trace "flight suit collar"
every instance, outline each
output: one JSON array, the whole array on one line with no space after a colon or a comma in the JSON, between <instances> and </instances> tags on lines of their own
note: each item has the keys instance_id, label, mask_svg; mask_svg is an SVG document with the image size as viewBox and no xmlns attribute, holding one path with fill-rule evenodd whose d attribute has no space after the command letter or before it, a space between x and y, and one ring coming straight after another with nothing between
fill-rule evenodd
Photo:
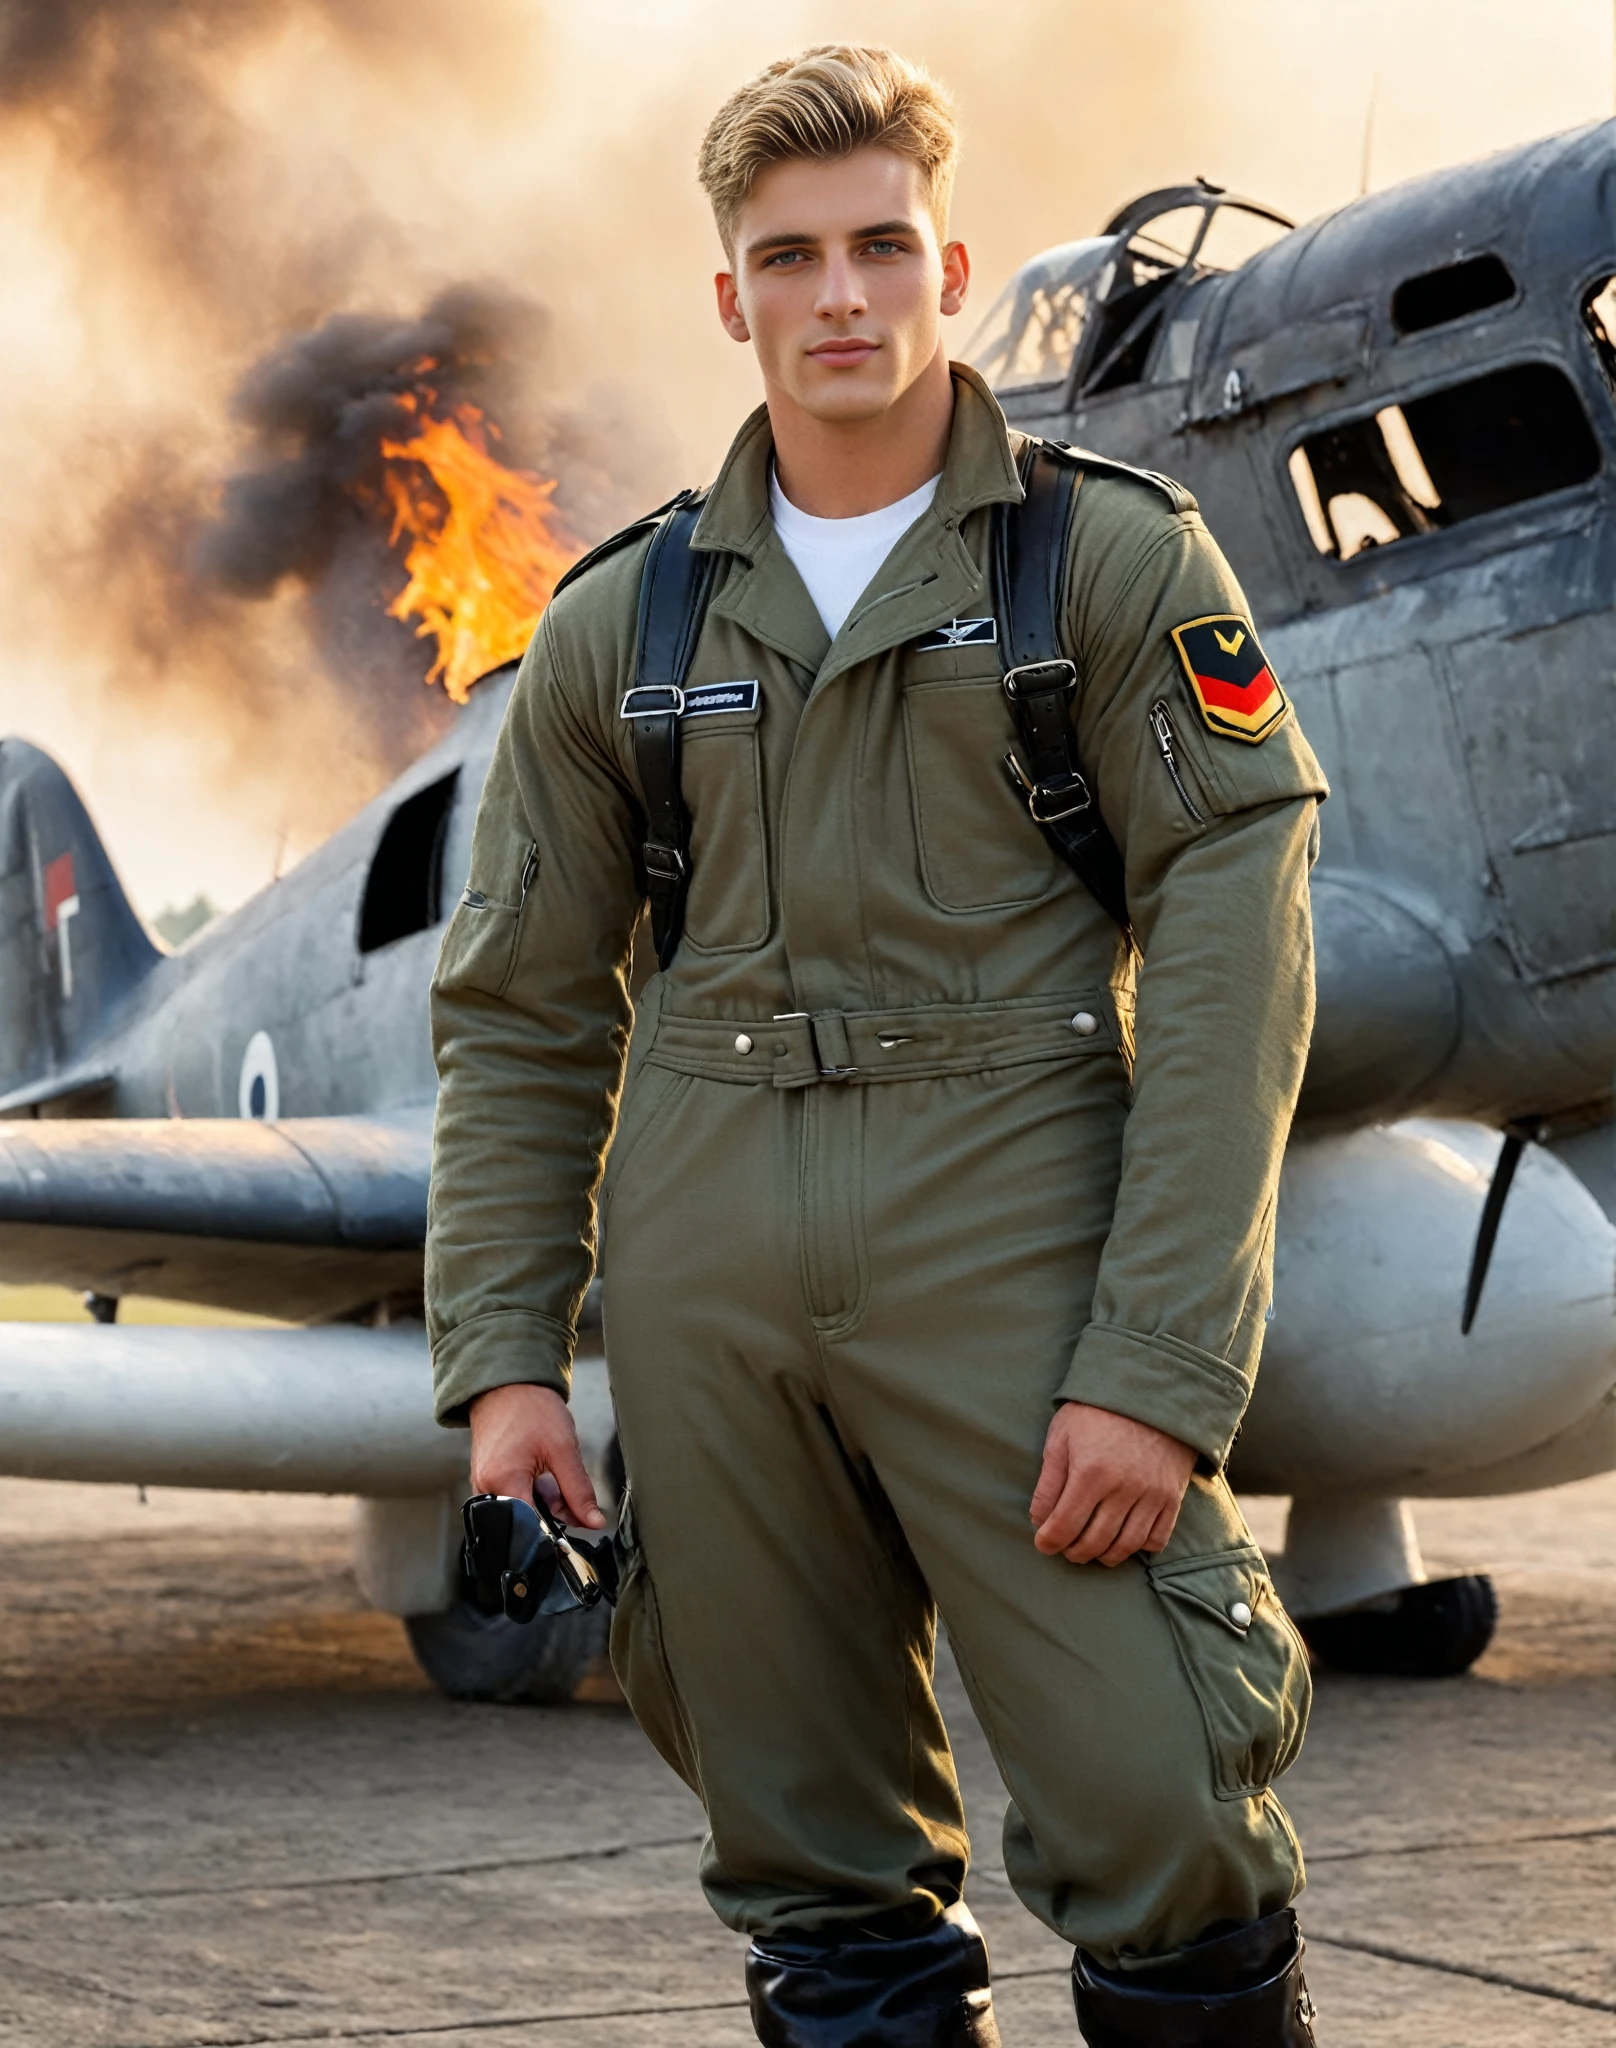
<instances>
[{"instance_id":1,"label":"flight suit collar","mask_svg":"<svg viewBox=\"0 0 1616 2048\"><path fill-rule=\"evenodd\" d=\"M944 469L933 504L896 545L833 643L775 532L768 500L773 441L766 407L760 407L745 421L728 453L692 536L692 547L740 558L711 607L825 682L844 670L958 617L979 594L983 575L961 538L960 527L969 514L994 503L1019 502L1024 495L1015 464L1022 437L1013 437L993 394L974 370L954 362L955 411Z\"/></svg>"}]
</instances>

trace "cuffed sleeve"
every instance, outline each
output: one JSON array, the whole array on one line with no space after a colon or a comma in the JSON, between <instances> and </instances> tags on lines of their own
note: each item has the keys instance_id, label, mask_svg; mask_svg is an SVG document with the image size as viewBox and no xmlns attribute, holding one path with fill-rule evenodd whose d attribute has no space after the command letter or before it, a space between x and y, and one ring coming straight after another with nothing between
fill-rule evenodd
<instances>
[{"instance_id":1,"label":"cuffed sleeve","mask_svg":"<svg viewBox=\"0 0 1616 2048\"><path fill-rule=\"evenodd\" d=\"M1249 1383L1237 1363L1197 1350L1165 1334L1151 1336L1110 1325L1090 1323L1080 1339L1058 1399L1076 1401L1124 1413L1192 1446L1216 1469L1224 1464L1249 1397Z\"/></svg>"},{"instance_id":2,"label":"cuffed sleeve","mask_svg":"<svg viewBox=\"0 0 1616 2048\"><path fill-rule=\"evenodd\" d=\"M569 1391L574 1329L530 1311L510 1310L475 1315L447 1330L433 1348L435 1407L438 1421L449 1426L466 1425L470 1403L478 1396L502 1385L522 1383L551 1388L565 1398Z\"/></svg>"}]
</instances>

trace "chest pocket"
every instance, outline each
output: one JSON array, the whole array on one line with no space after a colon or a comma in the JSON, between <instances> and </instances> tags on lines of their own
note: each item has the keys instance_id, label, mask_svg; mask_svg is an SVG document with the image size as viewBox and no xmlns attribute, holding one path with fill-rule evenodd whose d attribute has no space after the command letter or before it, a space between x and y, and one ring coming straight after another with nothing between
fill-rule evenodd
<instances>
[{"instance_id":1,"label":"chest pocket","mask_svg":"<svg viewBox=\"0 0 1616 2048\"><path fill-rule=\"evenodd\" d=\"M685 942L698 952L717 953L751 950L769 936L770 912L759 741L761 702L750 710L715 712L685 718L680 733L683 796L691 818L691 880L685 915Z\"/></svg>"},{"instance_id":2,"label":"chest pocket","mask_svg":"<svg viewBox=\"0 0 1616 2048\"><path fill-rule=\"evenodd\" d=\"M996 668L992 673L918 680L905 687L904 712L913 811L923 882L932 902L951 912L1001 910L1038 901L1060 887L1067 873L1011 786L1002 761L1016 739Z\"/></svg>"}]
</instances>

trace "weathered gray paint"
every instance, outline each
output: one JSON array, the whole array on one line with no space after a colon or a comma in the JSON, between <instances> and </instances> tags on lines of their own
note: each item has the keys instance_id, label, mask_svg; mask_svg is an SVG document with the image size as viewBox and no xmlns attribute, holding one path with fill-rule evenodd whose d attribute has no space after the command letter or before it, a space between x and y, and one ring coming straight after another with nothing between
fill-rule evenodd
<instances>
[{"instance_id":1,"label":"weathered gray paint","mask_svg":"<svg viewBox=\"0 0 1616 2048\"><path fill-rule=\"evenodd\" d=\"M445 917L468 866L472 816L512 678L505 672L483 682L449 737L290 874L174 954L143 958L126 990L82 1024L92 982L64 997L53 951L44 944L30 997L45 1016L24 1042L55 1046L58 1056L10 1087L10 1122L0 1121L0 1279L60 1282L110 1295L156 1293L294 1318L339 1316L418 1298L434 1083L425 996L444 921L367 954L358 949L359 920L367 876L388 821L406 798L459 770L441 853ZM70 841L82 866L88 828L58 771L35 758L32 809L19 838L40 840L38 855L16 864L24 884ZM257 1034L268 1036L278 1078L278 1122L273 1133L240 1120L242 1062ZM14 971L17 923L41 930L37 891L13 920L10 966ZM16 1077L16 1038L0 1044L0 1073ZM86 917L80 944L87 960L94 929ZM159 1119L141 1132L127 1119ZM15 995L23 976L4 974Z\"/></svg>"},{"instance_id":2,"label":"weathered gray paint","mask_svg":"<svg viewBox=\"0 0 1616 2048\"><path fill-rule=\"evenodd\" d=\"M1302 1116L1348 1122L1407 1108L1487 1119L1608 1113L1616 1035L1616 412L1579 312L1586 290L1616 271L1616 123L1608 123L1370 196L1284 237L1233 274L1186 283L1160 325L1198 318L1193 364L1183 380L1143 383L1064 406L1061 392L1009 393L1005 407L1014 422L1173 474L1191 487L1247 589L1267 649L1332 780L1319 874L1320 1019ZM1578 389L1605 457L1599 474L1581 486L1338 562L1317 553L1286 471L1287 457L1305 433L1452 382L1456 375L1531 360L1559 365ZM1399 338L1391 322L1391 295L1403 279L1484 252L1502 256L1522 288L1512 301L1429 331ZM1358 1023L1364 1004L1398 1024L1366 1063ZM1238 402L1227 408L1230 370L1242 372ZM1418 999L1404 980L1417 954Z\"/></svg>"},{"instance_id":3,"label":"weathered gray paint","mask_svg":"<svg viewBox=\"0 0 1616 2048\"><path fill-rule=\"evenodd\" d=\"M384 1113L432 1102L436 1087L427 1028L426 990L441 938L442 923L366 955L358 950L359 916L369 865L389 819L403 800L458 768L460 776L446 835L443 861L445 920L469 864L471 820L512 678L503 673L480 685L450 735L291 873L156 967L116 1026L116 1083L110 1100L97 1113L124 1116L230 1117L238 1114L237 1087L242 1060L254 1032L266 1031L275 1047L282 1119Z\"/></svg>"}]
</instances>

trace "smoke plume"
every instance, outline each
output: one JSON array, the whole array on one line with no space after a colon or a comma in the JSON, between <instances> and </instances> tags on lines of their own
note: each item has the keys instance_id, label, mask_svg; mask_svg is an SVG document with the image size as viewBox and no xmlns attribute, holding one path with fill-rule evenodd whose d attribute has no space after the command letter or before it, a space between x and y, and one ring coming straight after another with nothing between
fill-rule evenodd
<instances>
[{"instance_id":1,"label":"smoke plume","mask_svg":"<svg viewBox=\"0 0 1616 2048\"><path fill-rule=\"evenodd\" d=\"M529 402L530 374L544 356L545 316L537 304L505 291L460 285L440 293L414 320L345 311L283 341L251 368L236 394L232 412L248 437L245 463L224 481L216 513L200 528L182 570L196 592L248 600L268 599L289 582L303 594L312 640L327 670L352 695L366 698L370 729L394 736L393 754L409 751L447 716L435 699L423 702L419 687L427 663L417 635L383 609L398 587L397 548L389 544L389 503L382 489L383 448L412 434L424 394L444 413L469 403L499 425L502 459L552 475L576 465L579 429ZM574 516L591 512L587 485L574 494Z\"/></svg>"},{"instance_id":2,"label":"smoke plume","mask_svg":"<svg viewBox=\"0 0 1616 2048\"><path fill-rule=\"evenodd\" d=\"M624 418L615 398L584 413L555 397L550 321L527 291L444 276L450 260L478 264L477 239L412 226L387 182L405 157L396 131L356 148L341 91L381 92L396 123L450 140L499 103L498 66L533 57L522 7L474 0L453 12L406 0L0 0L0 150L43 166L44 217L82 263L75 296L93 357L116 360L140 395L78 389L35 455L39 472L0 484L0 522L10 510L30 569L20 603L33 639L97 675L89 690L97 728L150 750L159 729L197 756L204 782L226 783L233 808L295 853L318 839L443 731L454 711L423 683L433 654L386 609L405 581L379 484L382 440L409 432L408 396L475 404L497 431L499 460L557 478L557 513L568 530L592 539L638 503L608 449ZM253 105L269 89L301 106L302 122Z\"/></svg>"},{"instance_id":3,"label":"smoke plume","mask_svg":"<svg viewBox=\"0 0 1616 2048\"><path fill-rule=\"evenodd\" d=\"M357 501L377 491L382 440L408 433L413 414L399 401L417 392L425 375L447 400L475 399L501 417L496 391L520 353L531 356L544 324L539 308L519 299L459 286L438 296L416 320L396 320L355 312L337 313L310 332L289 337L254 366L237 392L234 411L251 436L253 460L224 484L220 515L201 539L196 566L225 589L244 596L266 596L287 575L314 583L341 547Z\"/></svg>"},{"instance_id":4,"label":"smoke plume","mask_svg":"<svg viewBox=\"0 0 1616 2048\"><path fill-rule=\"evenodd\" d=\"M555 509L580 543L712 473L730 431L757 393L750 357L716 332L709 279L720 254L690 169L701 127L727 92L770 59L815 40L886 41L924 60L957 91L966 135L954 219L977 264L972 305L952 337L959 347L1015 265L1042 247L1086 233L1138 192L1203 173L1305 218L1358 193L1371 103L1377 184L1607 113L1611 70L1609 0L1341 0L1307 9L1290 0L1027 0L999 10L952 0L477 0L0 0L0 342L8 402L0 411L0 731L22 730L63 755L146 902L238 898L265 880L277 843L294 857L342 820L454 713L421 679L430 652L385 612L401 576L362 500L367 462L408 353L421 341L503 429L500 457L557 478Z\"/></svg>"}]
</instances>

